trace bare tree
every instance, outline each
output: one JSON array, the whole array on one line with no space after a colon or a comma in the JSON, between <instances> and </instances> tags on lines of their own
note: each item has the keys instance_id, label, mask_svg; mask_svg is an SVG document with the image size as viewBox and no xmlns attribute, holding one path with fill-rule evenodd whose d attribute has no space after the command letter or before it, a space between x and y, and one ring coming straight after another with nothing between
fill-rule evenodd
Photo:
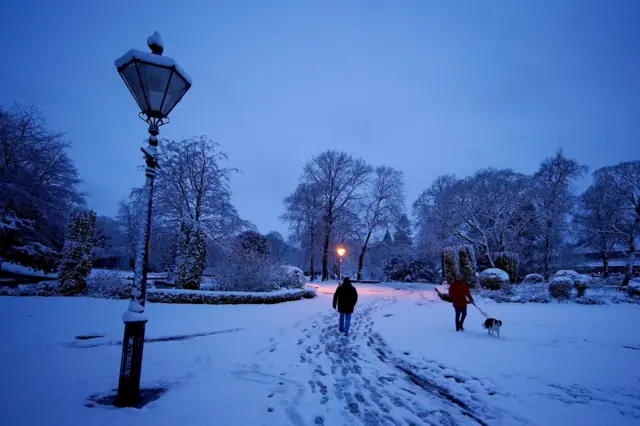
<instances>
[{"instance_id":1,"label":"bare tree","mask_svg":"<svg viewBox=\"0 0 640 426\"><path fill-rule=\"evenodd\" d=\"M299 244L306 249L309 266L309 271L312 281L314 277L315 254L319 239L319 226L322 220L322 201L318 184L300 183L294 193L285 198L285 213L281 216L281 220L287 222L293 238Z\"/></svg>"},{"instance_id":2,"label":"bare tree","mask_svg":"<svg viewBox=\"0 0 640 426\"><path fill-rule=\"evenodd\" d=\"M64 139L64 134L50 131L43 116L35 107L16 104L10 109L5 111L0 108L0 241L0 257L7 257L21 263L53 255L61 249L67 217L73 207L84 205L84 195L78 189L80 181L77 171L67 153L70 143Z\"/></svg>"},{"instance_id":3,"label":"bare tree","mask_svg":"<svg viewBox=\"0 0 640 426\"><path fill-rule=\"evenodd\" d=\"M596 186L604 188L614 194L614 201L606 204L606 213L608 217L611 234L623 239L628 247L627 269L623 285L627 284L633 275L633 271L637 250L637 240L640 229L640 161L628 161L616 165L601 168L594 173Z\"/></svg>"},{"instance_id":4,"label":"bare tree","mask_svg":"<svg viewBox=\"0 0 640 426\"><path fill-rule=\"evenodd\" d=\"M210 240L217 241L247 227L247 223L241 220L231 201L230 178L235 169L224 167L220 164L227 159L226 155L220 151L220 147L205 135L181 141L162 141L159 156L159 162L161 166L156 175L156 199L157 213L161 220L169 221L177 226L181 223L192 224L199 224Z\"/></svg>"},{"instance_id":5,"label":"bare tree","mask_svg":"<svg viewBox=\"0 0 640 426\"><path fill-rule=\"evenodd\" d=\"M601 257L603 264L603 270L605 279L609 276L609 255L619 242L624 242L619 234L612 230L621 228L617 222L620 218L619 212L622 206L621 199L611 189L610 185L603 185L603 180L599 179L582 194L579 199L579 205L574 220L578 233L581 246L597 250Z\"/></svg>"},{"instance_id":6,"label":"bare tree","mask_svg":"<svg viewBox=\"0 0 640 426\"><path fill-rule=\"evenodd\" d=\"M417 226L416 238L418 250L432 258L440 258L445 247L450 246L454 244L452 232L454 222L447 208L451 194L451 187L457 182L457 178L453 175L444 175L436 178L430 187L422 192L418 198L413 204L413 216Z\"/></svg>"},{"instance_id":7,"label":"bare tree","mask_svg":"<svg viewBox=\"0 0 640 426\"><path fill-rule=\"evenodd\" d=\"M567 218L571 211L575 198L572 192L572 184L587 172L588 168L574 160L566 157L561 149L553 156L543 161L539 169L533 178L533 189L529 198L534 206L535 219L532 223L536 238L542 247L543 265L543 273L548 279L551 269L555 264L558 257L558 249L568 228L568 222Z\"/></svg>"},{"instance_id":8,"label":"bare tree","mask_svg":"<svg viewBox=\"0 0 640 426\"><path fill-rule=\"evenodd\" d=\"M305 165L302 178L303 182L312 183L317 186L324 208L324 242L322 258L322 279L327 280L329 275L328 270L329 250L332 228L335 222L346 209L349 203L357 200L361 197L360 190L366 182L372 170L362 159L355 159L346 153L329 150L321 154Z\"/></svg>"},{"instance_id":9,"label":"bare tree","mask_svg":"<svg viewBox=\"0 0 640 426\"><path fill-rule=\"evenodd\" d=\"M388 166L379 166L368 183L364 197L360 200L356 223L353 232L359 244L360 251L358 257L357 278L359 282L362 278L362 271L365 255L372 242L372 238L376 232L385 230L392 227L395 222L399 219L403 212L405 199L403 177L402 172Z\"/></svg>"}]
</instances>

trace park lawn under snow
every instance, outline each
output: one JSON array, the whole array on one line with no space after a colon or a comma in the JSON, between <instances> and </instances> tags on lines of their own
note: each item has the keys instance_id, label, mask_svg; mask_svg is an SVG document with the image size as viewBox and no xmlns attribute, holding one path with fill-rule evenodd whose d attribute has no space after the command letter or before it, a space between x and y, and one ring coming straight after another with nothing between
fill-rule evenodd
<instances>
[{"instance_id":1,"label":"park lawn under snow","mask_svg":"<svg viewBox=\"0 0 640 426\"><path fill-rule=\"evenodd\" d=\"M109 393L117 384L123 326L120 318L128 302L83 298L0 297L2 393L0 400L0 417L3 425L175 425L179 424L256 425L448 424L631 425L640 421L640 338L634 328L640 319L639 305L584 306L569 304L498 304L480 301L486 312L504 321L501 340L489 337L480 327L483 317L470 305L464 333L455 333L451 305L441 302L428 285L358 285L360 297L349 338L336 333L336 315L330 304L335 285L320 285L316 299L272 305L148 305L149 318L143 368L143 386L168 385L168 392L139 410L86 405L89 395ZM92 340L74 340L78 335L105 335Z\"/></svg>"}]
</instances>

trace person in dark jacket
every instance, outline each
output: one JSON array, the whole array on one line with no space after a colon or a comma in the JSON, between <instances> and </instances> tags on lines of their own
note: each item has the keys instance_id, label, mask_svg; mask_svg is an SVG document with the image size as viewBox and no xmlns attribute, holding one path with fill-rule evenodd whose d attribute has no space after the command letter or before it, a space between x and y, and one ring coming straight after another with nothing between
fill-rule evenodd
<instances>
[{"instance_id":1,"label":"person in dark jacket","mask_svg":"<svg viewBox=\"0 0 640 426\"><path fill-rule=\"evenodd\" d=\"M345 277L341 285L337 288L333 298L333 308L338 310L339 314L339 332L344 332L345 336L348 336L350 327L351 317L358 299L358 294L356 288L353 286L349 277Z\"/></svg>"},{"instance_id":2,"label":"person in dark jacket","mask_svg":"<svg viewBox=\"0 0 640 426\"><path fill-rule=\"evenodd\" d=\"M463 324L467 314L467 303L475 304L467 283L465 283L461 274L457 274L455 280L450 284L448 292L452 299L453 306L455 310L455 315L456 331L464 331Z\"/></svg>"}]
</instances>

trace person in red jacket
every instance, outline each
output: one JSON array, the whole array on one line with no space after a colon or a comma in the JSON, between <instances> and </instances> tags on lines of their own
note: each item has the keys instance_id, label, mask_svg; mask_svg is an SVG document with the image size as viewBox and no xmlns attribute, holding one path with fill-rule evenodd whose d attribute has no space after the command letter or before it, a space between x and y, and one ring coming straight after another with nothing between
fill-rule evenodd
<instances>
[{"instance_id":1,"label":"person in red jacket","mask_svg":"<svg viewBox=\"0 0 640 426\"><path fill-rule=\"evenodd\" d=\"M449 296L451 296L455 311L456 331L464 331L463 324L467 314L467 303L475 304L467 283L463 279L462 275L457 273L455 280L450 284L448 292Z\"/></svg>"}]
</instances>

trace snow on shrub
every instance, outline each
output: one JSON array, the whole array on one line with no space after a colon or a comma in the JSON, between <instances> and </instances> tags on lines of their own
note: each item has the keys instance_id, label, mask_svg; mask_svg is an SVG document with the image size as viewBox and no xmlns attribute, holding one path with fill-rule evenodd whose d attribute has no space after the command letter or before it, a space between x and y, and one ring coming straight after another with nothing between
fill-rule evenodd
<instances>
[{"instance_id":1,"label":"snow on shrub","mask_svg":"<svg viewBox=\"0 0 640 426\"><path fill-rule=\"evenodd\" d=\"M131 295L132 283L129 281L118 271L101 270L92 273L87 282L86 292L88 296L101 298L122 299L130 298Z\"/></svg>"},{"instance_id":2,"label":"snow on shrub","mask_svg":"<svg viewBox=\"0 0 640 426\"><path fill-rule=\"evenodd\" d=\"M556 278L557 277L569 277L573 279L578 276L581 275L576 272L577 271L571 270L560 270L555 273Z\"/></svg>"},{"instance_id":3,"label":"snow on shrub","mask_svg":"<svg viewBox=\"0 0 640 426\"><path fill-rule=\"evenodd\" d=\"M305 283L304 272L300 269L296 267L292 266L282 266L279 268L277 268L273 278L276 286L280 288L293 289L298 288L302 288Z\"/></svg>"},{"instance_id":4,"label":"snow on shrub","mask_svg":"<svg viewBox=\"0 0 640 426\"><path fill-rule=\"evenodd\" d=\"M0 296L60 296L59 287L59 283L56 281L46 281L36 284L27 284L19 285L15 288L5 287L0 287Z\"/></svg>"},{"instance_id":5,"label":"snow on shrub","mask_svg":"<svg viewBox=\"0 0 640 426\"><path fill-rule=\"evenodd\" d=\"M205 291L211 291L215 289L216 287L216 281L214 278L208 277L202 277L201 281L200 282L200 288L198 289Z\"/></svg>"},{"instance_id":6,"label":"snow on shrub","mask_svg":"<svg viewBox=\"0 0 640 426\"><path fill-rule=\"evenodd\" d=\"M580 274L574 278L573 286L577 291L578 297L583 297L587 289L593 281L591 277L587 275Z\"/></svg>"},{"instance_id":7,"label":"snow on shrub","mask_svg":"<svg viewBox=\"0 0 640 426\"><path fill-rule=\"evenodd\" d=\"M573 279L569 276L564 275L562 276L557 276L553 277L549 284L549 293L552 298L559 299L569 299L573 285Z\"/></svg>"},{"instance_id":8,"label":"snow on shrub","mask_svg":"<svg viewBox=\"0 0 640 426\"><path fill-rule=\"evenodd\" d=\"M456 253L452 247L446 247L443 252L443 261L445 273L445 279L448 283L452 283L455 279L456 275L458 272L458 259Z\"/></svg>"},{"instance_id":9,"label":"snow on shrub","mask_svg":"<svg viewBox=\"0 0 640 426\"><path fill-rule=\"evenodd\" d=\"M199 288L205 264L206 252L206 237L201 225L199 223L189 224L182 222L180 226L180 233L174 270L175 276L175 288L195 289Z\"/></svg>"},{"instance_id":10,"label":"snow on shrub","mask_svg":"<svg viewBox=\"0 0 640 426\"><path fill-rule=\"evenodd\" d=\"M71 295L80 293L85 290L87 282L92 267L91 260L91 252L94 241L94 234L96 219L96 213L90 210L73 210L70 216L68 227L66 234L58 276L60 284L59 290L61 294Z\"/></svg>"},{"instance_id":11,"label":"snow on shrub","mask_svg":"<svg viewBox=\"0 0 640 426\"><path fill-rule=\"evenodd\" d=\"M248 253L242 254L238 253L229 255L221 264L217 271L217 290L223 291L266 292L278 289L279 287L274 277L278 275L275 267L271 260L262 256L252 253Z\"/></svg>"},{"instance_id":12,"label":"snow on shrub","mask_svg":"<svg viewBox=\"0 0 640 426\"><path fill-rule=\"evenodd\" d=\"M640 278L632 278L627 287L627 292L629 296L640 296Z\"/></svg>"},{"instance_id":13,"label":"snow on shrub","mask_svg":"<svg viewBox=\"0 0 640 426\"><path fill-rule=\"evenodd\" d=\"M465 281L472 288L478 287L478 281L476 275L476 271L477 265L474 251L472 246L468 245L464 245L459 247L458 254L460 271Z\"/></svg>"},{"instance_id":14,"label":"snow on shrub","mask_svg":"<svg viewBox=\"0 0 640 426\"><path fill-rule=\"evenodd\" d=\"M607 303L605 301L592 296L588 296L586 297L579 297L575 299L575 303L579 304L588 305L603 305Z\"/></svg>"},{"instance_id":15,"label":"snow on shrub","mask_svg":"<svg viewBox=\"0 0 640 426\"><path fill-rule=\"evenodd\" d=\"M495 267L502 270L507 273L511 282L517 283L519 278L518 274L520 261L519 262L519 257L517 254L509 252L500 252L495 255L494 261Z\"/></svg>"},{"instance_id":16,"label":"snow on shrub","mask_svg":"<svg viewBox=\"0 0 640 426\"><path fill-rule=\"evenodd\" d=\"M316 290L311 287L307 287L300 289L286 289L269 292L218 292L190 290L156 289L150 289L147 293L147 301L153 303L205 304L271 304L299 300L304 298L308 299L316 296Z\"/></svg>"},{"instance_id":17,"label":"snow on shrub","mask_svg":"<svg viewBox=\"0 0 640 426\"><path fill-rule=\"evenodd\" d=\"M510 283L509 276L506 272L500 269L495 268L491 268L481 272L479 276L479 280L483 288L490 290L495 290L506 289Z\"/></svg>"},{"instance_id":18,"label":"snow on shrub","mask_svg":"<svg viewBox=\"0 0 640 426\"><path fill-rule=\"evenodd\" d=\"M528 284L537 284L544 283L545 281L544 277L542 275L538 274L528 274L525 278L523 282L523 283Z\"/></svg>"}]
</instances>

